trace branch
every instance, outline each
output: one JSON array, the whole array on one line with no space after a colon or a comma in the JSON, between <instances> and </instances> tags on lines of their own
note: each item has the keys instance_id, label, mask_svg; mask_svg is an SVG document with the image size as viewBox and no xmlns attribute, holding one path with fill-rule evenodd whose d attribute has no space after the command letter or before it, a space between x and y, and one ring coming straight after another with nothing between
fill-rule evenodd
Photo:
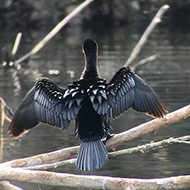
<instances>
[{"instance_id":1,"label":"branch","mask_svg":"<svg viewBox=\"0 0 190 190\"><path fill-rule=\"evenodd\" d=\"M154 132L159 129L169 125L177 122L188 117L190 117L190 105L188 105L184 107L168 114L163 118L161 119L155 119L145 123L126 131L116 135L109 140L108 140L106 144L107 148L114 148L124 143L125 142L132 140L136 138L152 132Z\"/></svg>"},{"instance_id":2,"label":"branch","mask_svg":"<svg viewBox=\"0 0 190 190\"><path fill-rule=\"evenodd\" d=\"M137 55L140 51L147 40L147 39L155 27L161 20L161 18L164 13L169 7L169 5L165 5L161 7L153 19L150 24L145 31L137 44L133 50L130 56L124 66L125 67L129 66L136 57Z\"/></svg>"},{"instance_id":3,"label":"branch","mask_svg":"<svg viewBox=\"0 0 190 190\"><path fill-rule=\"evenodd\" d=\"M25 170L18 168L0 168L0 180L12 181L23 182L34 183L46 185L66 187L84 189L84 188L93 189L117 189L124 190L128 189L139 190L161 190L159 189L166 190L177 190L186 188L190 188L190 175L165 178L151 179L141 179L123 178L103 176L85 175L80 175L60 173L51 172L43 171L39 171Z\"/></svg>"},{"instance_id":4,"label":"branch","mask_svg":"<svg viewBox=\"0 0 190 190\"><path fill-rule=\"evenodd\" d=\"M40 49L56 35L67 23L81 11L87 6L95 0L86 0L68 15L58 24L57 23L56 27L51 30L37 45L28 53L19 59L15 61L15 64L18 64L30 57L32 55L33 55L39 51L40 51Z\"/></svg>"},{"instance_id":5,"label":"branch","mask_svg":"<svg viewBox=\"0 0 190 190\"><path fill-rule=\"evenodd\" d=\"M145 153L149 152L149 151L157 149L162 148L167 145L181 143L190 145L190 136L182 136L184 137L173 138L165 139L161 141L148 143L144 145L142 145L135 147L126 149L118 150L120 151L109 152L108 155L109 157L113 157L126 154L131 154L136 152L140 152ZM49 164L45 164L34 166L24 167L24 169L41 170L48 170L53 169L67 165L75 164L76 162L76 158L72 158L74 159L70 159L53 163Z\"/></svg>"},{"instance_id":6,"label":"branch","mask_svg":"<svg viewBox=\"0 0 190 190\"><path fill-rule=\"evenodd\" d=\"M4 124L4 121L7 120L9 122L11 122L11 120L7 115L5 112L5 110L10 114L13 116L13 114L12 110L8 107L6 103L2 97L0 97L1 111L1 126L5 125Z\"/></svg>"},{"instance_id":7,"label":"branch","mask_svg":"<svg viewBox=\"0 0 190 190\"><path fill-rule=\"evenodd\" d=\"M0 181L0 190L25 190L21 188L14 185L7 181Z\"/></svg>"},{"instance_id":8,"label":"branch","mask_svg":"<svg viewBox=\"0 0 190 190\"><path fill-rule=\"evenodd\" d=\"M22 35L22 34L23 33L19 32L16 37L13 47L11 53L11 55L15 55L18 49Z\"/></svg>"},{"instance_id":9,"label":"branch","mask_svg":"<svg viewBox=\"0 0 190 190\"><path fill-rule=\"evenodd\" d=\"M157 54L150 56L142 60L136 64L132 67L130 68L134 71L138 68L147 63L155 60L155 58L156 60L159 55Z\"/></svg>"},{"instance_id":10,"label":"branch","mask_svg":"<svg viewBox=\"0 0 190 190\"><path fill-rule=\"evenodd\" d=\"M162 119L155 119L146 123L140 125L136 127L116 135L107 141L106 146L109 150L116 147L128 141L149 133L154 132L159 129L166 126L186 118L190 116L190 105L189 105L180 109L168 114ZM74 158L78 155L77 154L79 146L75 146L75 147L66 148L52 152L48 153L41 154L34 156L21 159L10 161L0 164L0 166L15 167L24 167L35 166L37 165L51 163L69 159Z\"/></svg>"},{"instance_id":11,"label":"branch","mask_svg":"<svg viewBox=\"0 0 190 190\"><path fill-rule=\"evenodd\" d=\"M170 144L178 144L176 143L190 144L190 136L182 136L184 137L172 138L172 137L168 139L165 139L161 141L156 142L148 143L144 145L141 145L137 147L130 148L117 151L111 152L109 153L109 157L114 157L119 155L135 153L136 152L141 152L146 153L150 151L150 150L154 150Z\"/></svg>"}]
</instances>

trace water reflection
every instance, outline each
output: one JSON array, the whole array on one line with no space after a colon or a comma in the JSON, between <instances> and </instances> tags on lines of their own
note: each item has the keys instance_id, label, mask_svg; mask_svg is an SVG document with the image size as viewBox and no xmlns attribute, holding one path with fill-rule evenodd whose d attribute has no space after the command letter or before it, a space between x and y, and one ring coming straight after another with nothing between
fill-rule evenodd
<instances>
[{"instance_id":1,"label":"water reflection","mask_svg":"<svg viewBox=\"0 0 190 190\"><path fill-rule=\"evenodd\" d=\"M51 78L54 82L63 87L80 77L84 62L81 47L83 41L84 33L81 37L67 36L66 40L64 36L59 35L54 39L38 54L30 58L28 63L24 64L22 69L15 74L13 70L5 70L0 67L0 95L5 99L9 106L15 111L26 93L32 86L37 78L43 76ZM190 46L190 35L187 35L187 40L183 41L184 36L177 34L172 36L165 31L158 35L153 35L144 48L142 52L135 61L136 62L149 56L157 53L161 56L152 63L149 63L138 69L139 75L149 83L159 95L165 104L168 110L172 111L188 104L190 99L190 58L189 54ZM174 145L145 154L136 153L131 155L125 155L110 159L103 168L94 172L93 174L126 177L145 178L160 177L176 175L189 174L190 167L189 160L189 147L185 145ZM8 123L5 124L4 131L4 161L29 156L36 154L47 152L70 146L78 145L79 141L74 136L74 125L72 123L68 131L63 131L43 125L40 125L21 138L16 141L7 136L7 131ZM132 49L138 40L139 35L129 33L126 39L126 32L119 36L117 35L94 36L99 44L99 65L101 76L109 80L113 75L125 62ZM146 143L152 140L156 141L173 136L176 137L189 134L189 119L187 119L160 130L155 135L151 134L146 135L119 147L118 149L122 148L131 147ZM118 133L152 119L144 114L140 114L130 110L119 118L113 122L114 133ZM87 172L80 171L74 166L63 167L55 171L82 174L90 174ZM27 49L29 50L42 38L41 37L29 45L23 44L21 50L23 55ZM56 70L60 72L56 75L50 75L49 70ZM26 185L26 189L34 189L36 185ZM19 82L19 88L14 84L15 76ZM8 35L6 38L1 38L2 44L6 44ZM54 189L50 187L44 187L44 189ZM75 73L71 78L71 72Z\"/></svg>"}]
</instances>

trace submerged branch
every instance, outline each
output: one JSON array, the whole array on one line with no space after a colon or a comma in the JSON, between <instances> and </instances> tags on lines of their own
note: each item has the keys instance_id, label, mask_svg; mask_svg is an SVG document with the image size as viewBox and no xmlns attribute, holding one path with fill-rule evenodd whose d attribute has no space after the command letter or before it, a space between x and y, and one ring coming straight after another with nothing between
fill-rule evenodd
<instances>
[{"instance_id":1,"label":"submerged branch","mask_svg":"<svg viewBox=\"0 0 190 190\"><path fill-rule=\"evenodd\" d=\"M161 190L159 189L166 190L177 190L186 188L190 188L190 175L183 176L171 177L166 178L148 179L123 178L103 176L87 175L80 175L60 173L51 172L43 171L39 171L25 170L18 168L1 168L0 173L0 180L23 182L33 183L46 185L66 187L74 188L91 189L117 189L124 190L128 189L139 190Z\"/></svg>"},{"instance_id":2,"label":"submerged branch","mask_svg":"<svg viewBox=\"0 0 190 190\"><path fill-rule=\"evenodd\" d=\"M169 7L169 5L165 5L161 7L149 25L145 31L137 44L133 50L130 56L124 66L125 67L129 66L136 57L137 55L140 51L147 40L147 39L155 27L161 20L161 18L162 16Z\"/></svg>"}]
</instances>

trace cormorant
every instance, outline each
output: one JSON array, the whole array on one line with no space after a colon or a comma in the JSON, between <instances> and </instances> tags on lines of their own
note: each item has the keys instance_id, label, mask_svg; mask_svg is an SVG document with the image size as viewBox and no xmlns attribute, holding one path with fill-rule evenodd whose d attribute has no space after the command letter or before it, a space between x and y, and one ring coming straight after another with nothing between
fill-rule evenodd
<instances>
[{"instance_id":1,"label":"cormorant","mask_svg":"<svg viewBox=\"0 0 190 190\"><path fill-rule=\"evenodd\" d=\"M108 82L100 77L99 71L97 66L98 62L98 46L95 40L90 39L86 39L83 44L83 50L85 61L85 66L80 79L70 84L65 90L59 87L47 78L42 78L38 80L30 91L26 95L16 112L8 129L9 134L14 137L19 137L28 130L36 126L40 122L59 127L64 130L68 128L71 120L75 120L76 134L82 142L80 146L76 163L79 169L84 170L93 171L103 166L108 157L108 153L104 144L101 139L106 135L108 139L112 136L109 132L111 120L118 117L122 113L130 108L132 108L137 111L144 112L152 117L161 118L168 112L158 96L148 84L147 84L136 74L128 67L127 68L123 67L114 75L110 82Z\"/></svg>"}]
</instances>

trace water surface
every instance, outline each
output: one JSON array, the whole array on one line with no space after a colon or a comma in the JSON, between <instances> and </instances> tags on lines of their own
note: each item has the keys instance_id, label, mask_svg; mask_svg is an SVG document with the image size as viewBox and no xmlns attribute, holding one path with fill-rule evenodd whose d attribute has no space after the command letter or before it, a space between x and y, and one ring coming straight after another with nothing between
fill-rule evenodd
<instances>
[{"instance_id":1,"label":"water surface","mask_svg":"<svg viewBox=\"0 0 190 190\"><path fill-rule=\"evenodd\" d=\"M43 76L48 77L60 86L66 87L66 85L79 78L83 68L84 60L81 48L81 44L85 38L91 36L98 41L99 47L99 65L101 76L109 80L119 68L123 66L128 57L139 38L140 34L131 32L127 33L127 29L123 28L120 32L115 32L111 34L93 34L89 32L77 35L59 34L50 42L37 54L31 57L27 62L23 63L23 68L19 71L11 69L0 68L0 96L4 98L8 105L15 111L21 101L26 93L32 86L38 77ZM172 35L165 28L161 32L157 29L135 61L135 63L151 55L156 54L161 55L153 62L145 65L136 71L158 94L170 112L189 104L190 96L190 34L177 33ZM189 154L190 149L188 145L180 144L178 145L171 145L158 150L152 151L146 154L138 153L111 158L101 169L95 171L93 174L98 175L102 175L139 178L154 178L189 174L190 169ZM74 132L74 123L72 123L68 131L63 131L41 124L19 139L15 141L7 135L8 122L5 123L3 134L3 139L4 143L3 152L3 161L15 159L52 151L80 144L79 140L75 139ZM118 149L137 146L152 141L156 141L171 137L179 137L189 134L189 119L186 119L165 128L158 130L156 134L149 134L129 142L117 148ZM130 110L114 121L112 125L114 133L119 133L152 119L144 114ZM18 53L18 57L29 51L45 34L35 32L24 38ZM79 171L75 166L68 166L57 169L56 171L80 174L91 174L88 172ZM10 47L15 37L10 34L1 34L0 43L2 47L8 44ZM54 187L41 186L30 184L24 184L16 183L28 190L38 189L39 188L49 190ZM57 75L50 75L48 70L57 70L61 73ZM74 77L70 75L71 71Z\"/></svg>"}]
</instances>

